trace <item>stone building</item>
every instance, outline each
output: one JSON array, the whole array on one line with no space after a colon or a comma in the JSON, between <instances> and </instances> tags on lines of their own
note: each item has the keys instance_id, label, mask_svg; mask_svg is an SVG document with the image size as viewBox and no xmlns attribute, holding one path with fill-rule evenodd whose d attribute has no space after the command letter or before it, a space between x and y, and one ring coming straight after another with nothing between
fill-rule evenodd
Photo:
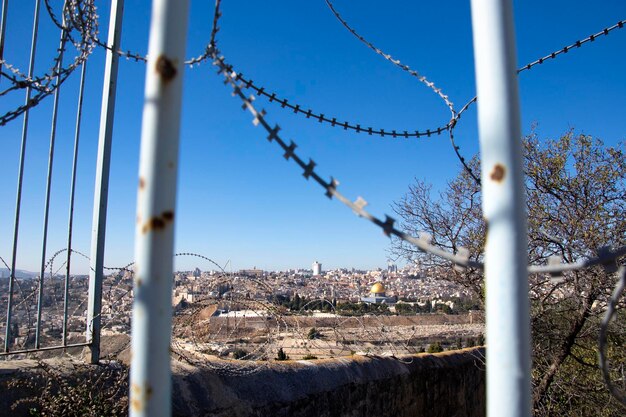
<instances>
[{"instance_id":1,"label":"stone building","mask_svg":"<svg viewBox=\"0 0 626 417\"><path fill-rule=\"evenodd\" d=\"M388 297L386 294L386 290L384 286L381 282L375 282L372 286L368 297L361 297L361 301L368 303L377 304L381 303L392 304L396 302L395 297Z\"/></svg>"}]
</instances>

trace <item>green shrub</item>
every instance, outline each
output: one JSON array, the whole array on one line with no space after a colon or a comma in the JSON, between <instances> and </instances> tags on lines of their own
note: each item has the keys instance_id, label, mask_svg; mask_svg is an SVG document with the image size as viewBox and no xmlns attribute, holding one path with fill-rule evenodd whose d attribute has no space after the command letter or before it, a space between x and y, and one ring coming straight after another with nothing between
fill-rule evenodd
<instances>
[{"instance_id":1,"label":"green shrub","mask_svg":"<svg viewBox=\"0 0 626 417\"><path fill-rule=\"evenodd\" d=\"M321 337L321 333L314 327L310 329L307 336L310 340L316 339Z\"/></svg>"},{"instance_id":2,"label":"green shrub","mask_svg":"<svg viewBox=\"0 0 626 417\"><path fill-rule=\"evenodd\" d=\"M248 352L246 350L242 349L235 349L237 350L233 351L232 356L233 358L238 360L240 359L244 359L248 354Z\"/></svg>"},{"instance_id":3,"label":"green shrub","mask_svg":"<svg viewBox=\"0 0 626 417\"><path fill-rule=\"evenodd\" d=\"M430 353L434 353L443 352L444 350L440 343L441 342L436 342L430 345L429 346L427 352Z\"/></svg>"},{"instance_id":4,"label":"green shrub","mask_svg":"<svg viewBox=\"0 0 626 417\"><path fill-rule=\"evenodd\" d=\"M279 348L277 355L277 356L275 359L275 360L280 361L288 360L289 358L289 356L284 352L283 348Z\"/></svg>"}]
</instances>

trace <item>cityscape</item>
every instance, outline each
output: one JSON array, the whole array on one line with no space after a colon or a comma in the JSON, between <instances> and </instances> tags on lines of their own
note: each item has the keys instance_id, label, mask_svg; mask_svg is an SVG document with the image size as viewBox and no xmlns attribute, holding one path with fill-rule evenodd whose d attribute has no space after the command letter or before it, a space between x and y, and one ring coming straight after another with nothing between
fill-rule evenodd
<instances>
[{"instance_id":1,"label":"cityscape","mask_svg":"<svg viewBox=\"0 0 626 417\"><path fill-rule=\"evenodd\" d=\"M178 271L173 276L172 303L174 310L174 343L188 354L209 353L214 355L240 358L250 351L249 359L271 360L279 348L292 358L333 357L358 353L403 354L423 351L434 345L455 348L474 345L483 339L484 320L479 303L468 290L443 279L443 274L451 272L442 268L425 271L417 266L398 267L390 261L385 269L361 270L350 268L323 270L322 263L315 261L311 267L278 271L264 271L255 267L228 273L220 270L204 270ZM106 275L103 284L102 320L103 344L109 338L130 335L133 292L133 270L129 268ZM23 272L15 294L11 344L13 351L33 347L39 279L36 275ZM65 275L45 276L42 304L41 346L58 345L62 337ZM88 275L76 275L69 278L68 299L67 339L71 344L84 341L87 322ZM0 280L0 303L6 303L8 278L4 275ZM260 344L263 348L249 349Z\"/></svg>"},{"instance_id":2,"label":"cityscape","mask_svg":"<svg viewBox=\"0 0 626 417\"><path fill-rule=\"evenodd\" d=\"M547 3L538 0L447 2L249 2L245 4L159 0L150 4L95 0L3 2L0 23L0 153L3 157L0 206L0 339L0 415L288 417L408 416L527 417L579 416L622 417L626 402L626 216L626 117L623 49L626 1Z\"/></svg>"}]
</instances>

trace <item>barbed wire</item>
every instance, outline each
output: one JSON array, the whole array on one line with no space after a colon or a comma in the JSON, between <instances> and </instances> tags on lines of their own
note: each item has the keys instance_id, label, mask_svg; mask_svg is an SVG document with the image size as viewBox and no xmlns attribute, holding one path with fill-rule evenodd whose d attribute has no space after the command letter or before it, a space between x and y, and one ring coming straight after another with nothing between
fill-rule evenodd
<instances>
[{"instance_id":1,"label":"barbed wire","mask_svg":"<svg viewBox=\"0 0 626 417\"><path fill-rule=\"evenodd\" d=\"M129 50L125 51L121 49L116 49L110 46L105 42L96 37L93 43L121 57L137 62L142 62L146 63L148 60L148 55L141 54L137 52L133 52ZM219 29L217 25L217 20L215 20L212 30L210 34L210 39L202 53L194 57L188 59L184 61L184 64L192 68L208 60L211 56L213 42L212 41L215 37L215 35Z\"/></svg>"},{"instance_id":2,"label":"barbed wire","mask_svg":"<svg viewBox=\"0 0 626 417\"><path fill-rule=\"evenodd\" d=\"M55 12L49 0L44 1L47 13L53 23L62 33L62 43L70 43L75 46L77 53L72 62L65 66L60 65L63 54L67 50L63 47L57 50L50 70L44 74L35 76L23 72L4 58L0 58L0 77L9 80L9 86L0 91L0 97L12 92L30 88L37 93L26 102L0 116L0 127L17 118L28 110L36 106L58 89L80 65L87 61L97 45L126 58L147 63L147 57L129 51L115 50L99 39L98 20L97 8L93 0L65 0L61 12L62 20ZM185 61L185 64L192 68L209 59L212 53L212 41L219 28L215 23L210 35L210 40L202 53ZM78 31L79 41L71 34Z\"/></svg>"},{"instance_id":3,"label":"barbed wire","mask_svg":"<svg viewBox=\"0 0 626 417\"><path fill-rule=\"evenodd\" d=\"M325 190L325 195L329 198L334 197L351 209L359 216L368 220L380 228L386 236L395 236L415 246L420 250L439 257L451 262L458 268L465 268L484 269L484 264L470 259L466 249L461 248L455 253L440 248L431 244L431 237L427 234L422 234L418 237L411 236L394 227L395 219L385 214L384 221L372 215L363 208L368 204L362 197L358 197L354 202L348 199L337 190L339 181L331 176L329 181L324 180L315 170L316 163L311 159L307 162L298 156L295 150L297 146L292 140L289 145L279 136L280 126L271 127L265 119L265 110L257 111L253 104L254 96L246 96L243 92L243 85L237 83L237 75L225 61L222 55L214 59L214 65L219 68L218 73L224 75L226 83L230 84L233 89L233 95L238 96L243 103L242 109L249 111L253 116L253 124L256 126L260 125L268 132L267 141L276 143L285 152L283 156L287 160L291 160L303 170L303 175L307 181L310 177ZM626 245L614 251L604 248L598 256L573 263L557 263L553 261L548 265L530 265L528 269L529 273L544 273L553 275L567 271L583 269L600 264L607 264L626 254Z\"/></svg>"},{"instance_id":4,"label":"barbed wire","mask_svg":"<svg viewBox=\"0 0 626 417\"><path fill-rule=\"evenodd\" d=\"M325 297L306 298L306 302L295 310L280 308L269 301L250 298L250 294L258 294L258 282L237 278L227 284L229 290L217 299L205 298L194 302L188 309L176 314L174 326L173 352L195 366L212 368L224 373L235 375L254 373L266 366L267 362L284 360L315 359L349 356L354 354L391 356L402 362L412 362L413 356L405 356L424 351L423 343L433 339L453 341L482 334L482 325L419 325L421 318L417 317L374 315L355 317L342 316L331 302ZM255 362L242 370L237 362L215 360L237 352L236 358ZM225 316L200 317L211 313L211 307L226 310ZM214 280L210 287L216 288L224 285L224 281ZM329 312L322 316L310 315L321 310ZM273 358L282 351L283 357ZM273 293L263 291L266 297Z\"/></svg>"},{"instance_id":5,"label":"barbed wire","mask_svg":"<svg viewBox=\"0 0 626 417\"><path fill-rule=\"evenodd\" d=\"M460 151L460 146L456 143L454 130L458 121L463 113L467 110L472 103L476 102L477 97L475 97L463 106L463 107L457 114L453 120L448 131L450 142L457 157L465 170L476 183L480 186L481 184L480 176L477 176L470 167L466 160L463 156Z\"/></svg>"},{"instance_id":6,"label":"barbed wire","mask_svg":"<svg viewBox=\"0 0 626 417\"><path fill-rule=\"evenodd\" d=\"M439 248L430 244L431 237L424 233L418 238L412 237L400 231L394 227L395 220L386 214L384 222L363 209L368 203L360 196L353 202L337 191L339 182L331 176L328 182L318 175L315 170L316 163L310 158L308 164L294 152L297 146L292 140L288 146L278 133L281 128L277 125L273 128L268 124L264 117L266 113L264 109L258 112L252 103L256 97L252 95L248 97L242 91L245 86L245 82L241 81L231 65L227 64L223 55L220 55L217 45L217 41L214 37L213 41L215 47L212 52L213 59L213 65L218 67L218 75L222 74L225 79L225 84L230 84L233 89L233 96L239 96L243 103L242 109L247 110L254 116L253 121L254 126L262 125L268 134L267 138L269 142L273 141L285 151L284 158L293 161L304 171L303 175L307 181L310 177L326 191L325 195L329 198L335 197L345 205L352 209L355 214L368 220L381 228L386 236L395 235L423 250L453 262L457 266L465 268L469 267L483 269L482 263L470 260L468 252L464 249L460 249L456 254ZM214 13L214 26L222 15L220 8L221 0L216 0L216 5Z\"/></svg>"},{"instance_id":7,"label":"barbed wire","mask_svg":"<svg viewBox=\"0 0 626 417\"><path fill-rule=\"evenodd\" d=\"M268 91L268 89L255 83L240 72L236 72L237 81L241 81L246 89L252 89L257 96L262 96L268 99L270 103L275 102L283 108L287 108L298 114L302 114L308 119L316 120L320 123L324 122L334 127L341 127L345 130L367 133L371 135L398 137L405 138L438 135L447 130L451 144L456 155L463 167L474 180L480 185L480 177L469 166L462 154L460 146L455 139L454 130L463 113L469 109L477 100L476 96L469 100L457 113L454 109L453 103L436 87L416 72L373 45L351 27L340 15L329 0L325 0L329 8L339 21L355 36L369 48L396 66L416 77L444 99L452 114L451 120L445 125L432 130L408 132L407 130L397 130L373 129L369 127L364 128L359 124L346 121L342 122L335 117L328 117L323 113L314 111L298 104L289 103L288 99L279 97L275 92ZM612 26L605 28L599 32L579 40L572 44L555 51L520 68L519 73L565 53L574 48L578 48L586 43L591 42L599 36L605 36L615 30L623 27L626 20L622 20ZM218 1L215 8L221 17ZM229 66L234 70L234 66L224 63Z\"/></svg>"},{"instance_id":8,"label":"barbed wire","mask_svg":"<svg viewBox=\"0 0 626 417\"><path fill-rule=\"evenodd\" d=\"M219 29L218 25L220 0L217 0L210 41L204 53L186 62L193 66L211 58L232 88L234 93L243 101L243 108L248 110L254 117L253 122L257 127L260 123L268 133L267 140L276 142L285 153L284 157L295 162L303 171L303 175L307 180L311 178L324 189L328 198L333 196L360 216L380 227L387 236L393 235L416 246L421 250L446 259L458 267L482 269L484 264L469 259L469 253L462 249L455 253L443 250L431 244L430 236L423 234L417 238L410 236L395 228L395 220L386 215L384 221L372 215L363 208L368 204L360 196L353 202L337 191L339 182L332 177L326 182L315 170L316 163L310 158L308 163L295 152L297 146L292 140L288 146L278 133L280 129L278 125L272 128L265 119L265 110L257 111L253 105L254 96L246 97L242 90L248 88L254 90L258 96L266 97L271 102L276 101L284 108L288 108L307 117L316 119L320 122L329 123L333 126L338 126L372 135L399 137L415 137L437 135L448 129L451 142L457 155L465 167L469 170L454 140L454 129L461 116L477 99L472 99L456 114L452 104L444 94L430 82L408 67L381 51L351 28L335 10L330 2L325 0L333 12L346 28L375 52L424 83L444 100L453 114L452 120L446 125L434 131L421 132L417 131L410 133L406 131L399 132L392 130L387 132L383 129L362 128L359 124L337 122L336 118L330 118L321 113L314 113L310 110L304 111L297 105L290 104L286 99L277 98L275 93L269 93L235 71L232 66L226 63L223 56L218 57L215 40L216 35ZM258 308L261 307L274 317L275 327L271 327L271 336L244 357L252 358L261 355L267 356L268 350L286 346L282 334L291 331L299 341L305 340L305 324L296 315L295 321L287 319L288 315L283 314L271 303L261 300L251 300L240 294L233 294L229 301ZM73 70L70 66L56 71L52 76L46 75L36 78L27 77L23 81L27 84L17 85L24 75L4 61L0 62L12 73L1 75L14 81L13 89L30 86L44 95L49 94L62 83ZM569 264L532 265L528 267L530 273L557 274L567 271L578 270L596 265L610 265L626 253L626 246L613 251L607 250L596 257ZM397 337L397 334L386 334L384 320L376 317L380 324L380 331L368 329L363 318L351 318L344 320L335 317L329 331L333 333L337 341L342 335L338 329L343 328L348 320L356 320L361 326L362 338L370 340L367 332L375 333L377 338L394 356L402 350L398 346L398 340L407 351L410 345ZM600 359L603 375L614 396L603 351L606 347L606 328L613 314L624 287L626 273L622 266L620 283L613 294L600 335ZM622 27L624 21L620 21L618 24L529 64L517 72L522 72L566 52L574 47L580 47L583 43L592 42L597 36L606 35L611 31ZM116 297L109 306L109 311L113 311L113 306L129 295L133 288L122 290L119 296L122 279L109 285L109 298ZM327 349L331 339L325 340L309 339L308 351ZM233 338L242 328L242 322L235 317L234 326L225 333L225 338ZM224 273L224 269L208 258L193 253L182 253L175 256L195 256L212 262ZM62 250L54 254L46 265L50 270L50 277L54 277L53 266L54 259ZM81 11L80 5L93 3L75 0L66 2ZM132 272L131 263L121 268L108 267L104 269ZM193 325L190 329L192 338L200 347L200 339ZM310 301L330 304L332 312L336 314L335 307L324 298ZM266 284L259 280L252 279L245 281L250 284L260 284L271 290ZM347 351L346 344L336 345L338 351L343 354ZM101 44L96 35L89 43ZM183 357L190 357L183 348L179 353ZM87 13L87 19L92 20L90 16L95 15L95 5L93 12ZM12 119L4 119L5 115L0 120L1 125ZM59 80L55 85L50 83L55 76ZM414 329L409 334L409 340L416 334ZM67 39L75 43L68 30ZM83 305L84 301L73 311L75 312ZM470 174L478 181L477 177L472 174L470 169ZM231 278L231 291L234 287ZM207 350L199 349L200 354ZM227 366L225 369L229 372L231 368ZM24 298L18 306L25 302ZM281 334L281 325L284 330ZM88 55L84 55L85 61ZM64 266L60 266L57 272ZM4 259L0 258L5 265ZM146 60L140 58L135 60Z\"/></svg>"},{"instance_id":9,"label":"barbed wire","mask_svg":"<svg viewBox=\"0 0 626 417\"><path fill-rule=\"evenodd\" d=\"M14 280L17 286L17 291L20 297L20 301L12 308L15 312L20 306L24 305L27 310L27 321L25 324L28 332L22 343L21 347L25 347L29 340L29 336L34 325L30 312L31 304L27 303L30 299L35 298L39 291L39 286L46 285L46 280L38 276L35 277L36 285L32 287L30 292L26 295L18 279ZM65 260L55 271L54 266L54 260L68 250L64 248L54 252L44 265L44 271L48 270L49 279L53 280L56 275L57 277L59 272L66 264ZM53 305L52 308L56 315L61 316L62 308L59 303L60 300L55 291L55 295L51 297ZM75 316L85 303L85 299L79 301L71 313L67 314L69 319ZM72 249L71 252L89 260L89 257L80 251ZM124 268L104 267L104 269L113 270L123 269ZM2 259L2 261L10 272L10 269ZM59 346L61 349L63 346Z\"/></svg>"},{"instance_id":10,"label":"barbed wire","mask_svg":"<svg viewBox=\"0 0 626 417\"><path fill-rule=\"evenodd\" d=\"M462 337L471 339L482 332L482 325L469 326L465 324L455 327L414 325L421 320L402 317L395 319L384 316L344 317L326 297L311 298L296 311L287 310L273 303L275 288L259 277L236 277L225 272L224 268L206 256L184 251L175 256L190 256L205 260L218 268L222 272L218 276L198 277L185 288L195 293L196 284L209 293L227 291L217 298L209 296L192 300L190 306L175 314L173 330L172 351L182 360L199 367L208 367L218 373L239 376L258 372L281 358L274 358L281 348L291 360L339 357L356 354L390 356L406 364L414 359L411 355L424 350L424 343L434 340L448 340L451 345ZM102 330L112 327L115 333L129 333L128 324L115 328L122 316L130 316L129 303L118 308L122 299L128 297L133 287L123 288L127 281L120 278L107 279L103 284L109 288L103 295L102 317L108 318L101 326ZM235 316L211 318L212 324L199 316L211 305L235 312ZM65 266L54 267L54 259L67 250L61 248L45 264L52 278ZM246 353L237 357L247 363L217 359L243 349ZM309 317L312 310L322 309L323 305L327 307L331 317ZM69 316L74 316L84 303L83 299ZM119 354L129 346L125 343L117 348ZM131 271L127 266L120 268L107 268ZM329 289L320 288L325 293L332 290L332 284ZM261 325L261 329L254 330L256 323ZM308 333L317 327L313 337ZM87 259L85 254L75 251Z\"/></svg>"},{"instance_id":11,"label":"barbed wire","mask_svg":"<svg viewBox=\"0 0 626 417\"><path fill-rule=\"evenodd\" d=\"M0 117L0 127L18 117L29 109L37 105L62 85L75 70L86 61L93 51L95 45L93 41L97 37L98 28L94 0L68 0L64 2L63 21L69 24L65 26L61 25L61 46L53 60L53 64L50 71L38 76L23 73L16 67L4 59L0 59L0 76L6 78L10 81L10 86L0 92L0 97L12 91L30 88L38 92L25 103L7 112ZM66 51L64 46L69 40L76 49L77 53L72 62L65 67L61 65L62 57ZM72 30L77 30L80 35L80 41L74 40L71 36Z\"/></svg>"},{"instance_id":12,"label":"barbed wire","mask_svg":"<svg viewBox=\"0 0 626 417\"><path fill-rule=\"evenodd\" d=\"M562 54L564 54L573 49L580 48L584 44L589 43L600 37L607 35L614 30L623 28L626 23L626 20L620 20L614 25L607 27L596 33L592 34L569 45L563 47L547 55L525 65L517 70L518 74L524 71L529 70L535 66L541 64L546 61L553 59Z\"/></svg>"},{"instance_id":13,"label":"barbed wire","mask_svg":"<svg viewBox=\"0 0 626 417\"><path fill-rule=\"evenodd\" d=\"M399 59L394 59L391 55L384 52L360 35L353 27L349 25L343 17L339 14L330 0L325 0L325 2L333 14L346 29L354 35L357 39L371 50L400 69L406 72L413 77L417 78L419 82L423 84L430 89L441 98L449 109L453 118L455 114L454 105L449 99L448 95L444 94L440 88L436 87L434 83L405 64L402 64Z\"/></svg>"},{"instance_id":14,"label":"barbed wire","mask_svg":"<svg viewBox=\"0 0 626 417\"><path fill-rule=\"evenodd\" d=\"M347 23L337 11L330 0L324 0L333 14L341 23L348 30L364 44L370 49L404 71L406 71L413 76L417 77L442 98L452 113L452 119L445 127L449 134L450 141L457 156L463 167L474 180L480 185L480 177L473 172L460 152L460 147L456 144L454 134L454 129L462 115L471 105L477 101L476 95L466 103L457 114L454 109L453 103L448 100L448 96L443 94L440 89L436 88L432 82L424 81L425 77L418 76L419 74L381 50L368 41ZM598 32L552 52L547 55L529 63L518 69L518 74L524 71L529 70L535 66L540 65L547 60L554 59L558 56L566 53L572 49L579 48L583 45L589 42L593 42L596 38L607 35L614 30L623 28L626 20L620 20L615 24L605 28Z\"/></svg>"},{"instance_id":15,"label":"barbed wire","mask_svg":"<svg viewBox=\"0 0 626 417\"><path fill-rule=\"evenodd\" d=\"M386 235L394 235L416 246L421 250L440 256L450 261L457 267L467 268L469 266L482 269L483 265L477 262L472 265L469 264L469 254L464 250L460 250L461 256L444 251L429 245L429 239L426 235L416 239L401 232L394 228L394 220L387 215L384 222L363 210L366 203L360 196L354 203L337 192L338 181L332 177L329 182L322 179L315 171L315 163L311 158L307 164L295 153L296 144L291 140L288 146L278 134L280 128L277 124L272 128L263 117L267 114L264 110L257 111L253 104L254 96L246 97L241 90L245 87L245 81L240 78L230 65L225 63L224 56L217 56L213 64L219 67L218 74L224 74L225 82L230 84L233 89L233 95L239 96L243 103L242 109L249 111L253 116L253 122L255 126L262 125L268 134L267 140L276 142L285 152L284 156L287 160L291 159L304 171L303 175L306 179L313 178L326 192L326 196L330 198L335 197L353 210L356 214L369 220L381 228ZM566 264L561 264L561 259L551 258L547 265L529 265L529 273L544 273L554 277L559 275L566 271L578 270L596 265L602 265L608 270L612 269L618 258L626 253L626 246L613 251L607 248L601 249L597 257ZM467 103L459 114L454 118L450 127L450 139L455 151L463 164L475 180L479 181L466 164L454 142L453 129L461 115L476 99L476 97ZM601 363L603 370L603 375L612 394L623 403L623 396L611 385L605 363ZM601 329L600 341L601 347L600 361L604 360L602 344L606 341ZM613 298L618 299L626 284L622 283L620 290L616 289ZM608 312L605 321L607 325L612 314ZM610 307L616 302L612 300ZM625 271L622 277L626 277Z\"/></svg>"},{"instance_id":16,"label":"barbed wire","mask_svg":"<svg viewBox=\"0 0 626 417\"><path fill-rule=\"evenodd\" d=\"M256 95L266 97L270 103L275 102L279 104L282 108L287 108L291 110L296 114L304 115L308 119L316 120L320 123L326 123L333 127L340 127L346 130L351 130L357 133L364 133L383 137L388 136L394 138L429 137L436 135L440 135L448 129L448 125L422 131L416 130L414 131L378 128L364 127L358 123L347 121L341 122L335 117L327 116L323 113L319 113L310 109L305 110L301 105L289 103L288 99L278 97L275 92L268 92L265 87L256 85L252 80L247 78L241 73L236 72L236 76L237 80L242 82L242 87L248 89L254 90Z\"/></svg>"},{"instance_id":17,"label":"barbed wire","mask_svg":"<svg viewBox=\"0 0 626 417\"><path fill-rule=\"evenodd\" d=\"M74 62L65 67L58 66L64 51L63 47L57 49L57 53L53 59L53 64L50 68L50 72L39 76L31 76L22 72L2 58L0 61L3 66L7 67L13 75L2 72L2 75L12 80L14 85L7 89L0 92L0 96L13 89L23 89L27 87L42 91L53 92L54 90L48 86L56 77L72 71L86 60L93 49L92 42L98 32L98 26L95 12L96 8L92 0L84 0L78 1L66 0L63 6L63 22L69 22L68 26L60 24L51 8L49 11L55 24L62 32L61 39L63 43L71 42L80 53L75 58ZM81 36L81 41L75 41L71 34L74 30L78 31ZM48 0L44 3L49 7Z\"/></svg>"},{"instance_id":18,"label":"barbed wire","mask_svg":"<svg viewBox=\"0 0 626 417\"><path fill-rule=\"evenodd\" d=\"M332 127L340 127L344 129L375 136L396 138L429 137L441 134L449 129L450 123L430 129L409 131L400 129L390 129L366 127L359 123L348 121L341 121L336 117L328 116L324 113L315 111L299 104L291 104L287 98L282 98L268 88L256 84L252 79L245 77L242 72L235 71L237 80L242 82L243 87L254 90L256 95L267 98L270 103L276 102L283 108L290 109L293 113L302 115L309 119L328 124ZM412 69L389 56L365 41L372 49L399 67L404 69L437 94L446 104L453 117L455 114L453 104L444 93L430 81ZM215 29L221 16L221 0L216 0L213 23ZM214 29L211 44L213 48L209 51L212 57L216 55L217 44L215 36L218 31ZM341 17L337 15L339 20L344 22ZM233 69L233 65L227 64Z\"/></svg>"},{"instance_id":19,"label":"barbed wire","mask_svg":"<svg viewBox=\"0 0 626 417\"><path fill-rule=\"evenodd\" d=\"M571 50L579 48L585 44L590 43L599 37L606 36L610 33L618 29L622 29L626 25L626 20L620 20L614 25L607 27L596 33L580 39L573 43L556 50L545 56L537 59L517 69L517 75L545 62L556 58L566 53ZM456 154L463 167L474 180L480 185L480 175L476 175L466 162L465 158L461 155L459 147L454 138L454 129L458 121L461 117L463 113L469 109L471 105L477 102L478 97L474 96L456 114L451 121L449 132L451 143Z\"/></svg>"},{"instance_id":20,"label":"barbed wire","mask_svg":"<svg viewBox=\"0 0 626 417\"><path fill-rule=\"evenodd\" d=\"M221 273L216 276L194 278L194 282L183 283L183 291L191 290L192 295L204 290L203 298L191 300L189 306L177 311L174 317L172 353L182 360L195 366L209 368L220 375L241 376L256 373L281 360L279 351L283 350L283 359L304 360L366 355L390 356L403 363L412 363L414 354L425 351L425 346L434 340L445 341L452 346L459 346L463 337L467 346L473 346L469 341L484 331L482 324L472 325L460 323L456 326L423 324L418 317L389 317L382 315L344 317L325 296L310 298L296 310L289 310L274 303L275 288L256 276L237 277L225 272L224 268L206 256L184 251L175 256L190 256L205 260L218 268ZM112 328L115 333L129 334L130 329L124 316L130 317L130 304L120 304L121 300L130 296L132 285L125 289L126 281L120 277L105 280L103 284L108 287L103 296L102 317L108 319L102 323L101 329ZM201 317L209 306L224 308L228 317L211 317L207 320ZM52 278L65 266L54 267L54 260L67 249L60 249L45 264ZM106 355L114 359L129 347L126 341ZM310 316L311 311L330 311L322 317ZM85 305L83 299L69 316L73 316ZM117 269L131 272L126 278L132 281L132 271L128 265ZM222 359L238 352L237 361ZM331 284L329 288L318 288L325 293L333 292ZM215 299L205 293L223 293ZM76 252L88 260L84 252ZM69 350L66 354L73 357ZM197 284L201 289L194 289Z\"/></svg>"}]
</instances>

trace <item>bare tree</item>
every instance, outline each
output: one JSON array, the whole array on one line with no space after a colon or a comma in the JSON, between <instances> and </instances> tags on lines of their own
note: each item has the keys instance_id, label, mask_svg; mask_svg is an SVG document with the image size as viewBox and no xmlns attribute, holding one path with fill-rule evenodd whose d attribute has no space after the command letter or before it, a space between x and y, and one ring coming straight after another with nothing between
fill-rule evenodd
<instances>
[{"instance_id":1,"label":"bare tree","mask_svg":"<svg viewBox=\"0 0 626 417\"><path fill-rule=\"evenodd\" d=\"M596 256L606 248L626 245L626 163L623 146L605 147L601 141L584 135L575 135L570 131L558 139L540 142L535 134L524 138L527 205L529 236L528 255L530 264L543 264L552 256L559 256L566 262L574 262L583 258ZM531 321L533 340L533 405L536 415L576 415L584 409L603 416L623 415L623 410L602 385L602 378L595 362L599 316L604 312L609 295L615 284L612 264L568 273L558 282L549 276L535 275L530 276ZM425 231L433 236L433 244L454 251L462 246L468 248L473 259L481 260L487 230L480 209L480 188L467 172L461 172L436 198L432 197L431 186L417 179L407 193L393 208L401 218L403 229L412 234ZM420 252L399 240L393 240L392 251L410 261L418 260L424 265L441 268L448 266L442 277L471 289L481 300L490 289L483 290L482 272L476 270L456 271L442 261ZM626 359L626 349L623 343L611 352L614 359ZM616 327L613 337L623 341L624 329ZM479 163L476 158L469 164L473 170L478 171ZM574 375L583 372L585 382Z\"/></svg>"},{"instance_id":2,"label":"bare tree","mask_svg":"<svg viewBox=\"0 0 626 417\"><path fill-rule=\"evenodd\" d=\"M427 233L432 239L432 244L456 253L463 249L468 250L472 260L478 261L482 260L485 241L485 226L481 212L480 187L466 171L462 171L458 176L447 184L447 188L438 194L438 198L432 199L432 186L424 181L416 179L414 184L410 185L408 193L398 202L394 204L394 210L402 219L401 229L415 237L422 233ZM394 238L391 252L396 256L401 257L410 262L416 262L429 273L444 278L468 289L482 301L483 297L483 277L481 271L471 270L460 271L450 268L448 262L440 258L420 251L414 245ZM478 159L473 159L469 164L473 170L478 169Z\"/></svg>"}]
</instances>

